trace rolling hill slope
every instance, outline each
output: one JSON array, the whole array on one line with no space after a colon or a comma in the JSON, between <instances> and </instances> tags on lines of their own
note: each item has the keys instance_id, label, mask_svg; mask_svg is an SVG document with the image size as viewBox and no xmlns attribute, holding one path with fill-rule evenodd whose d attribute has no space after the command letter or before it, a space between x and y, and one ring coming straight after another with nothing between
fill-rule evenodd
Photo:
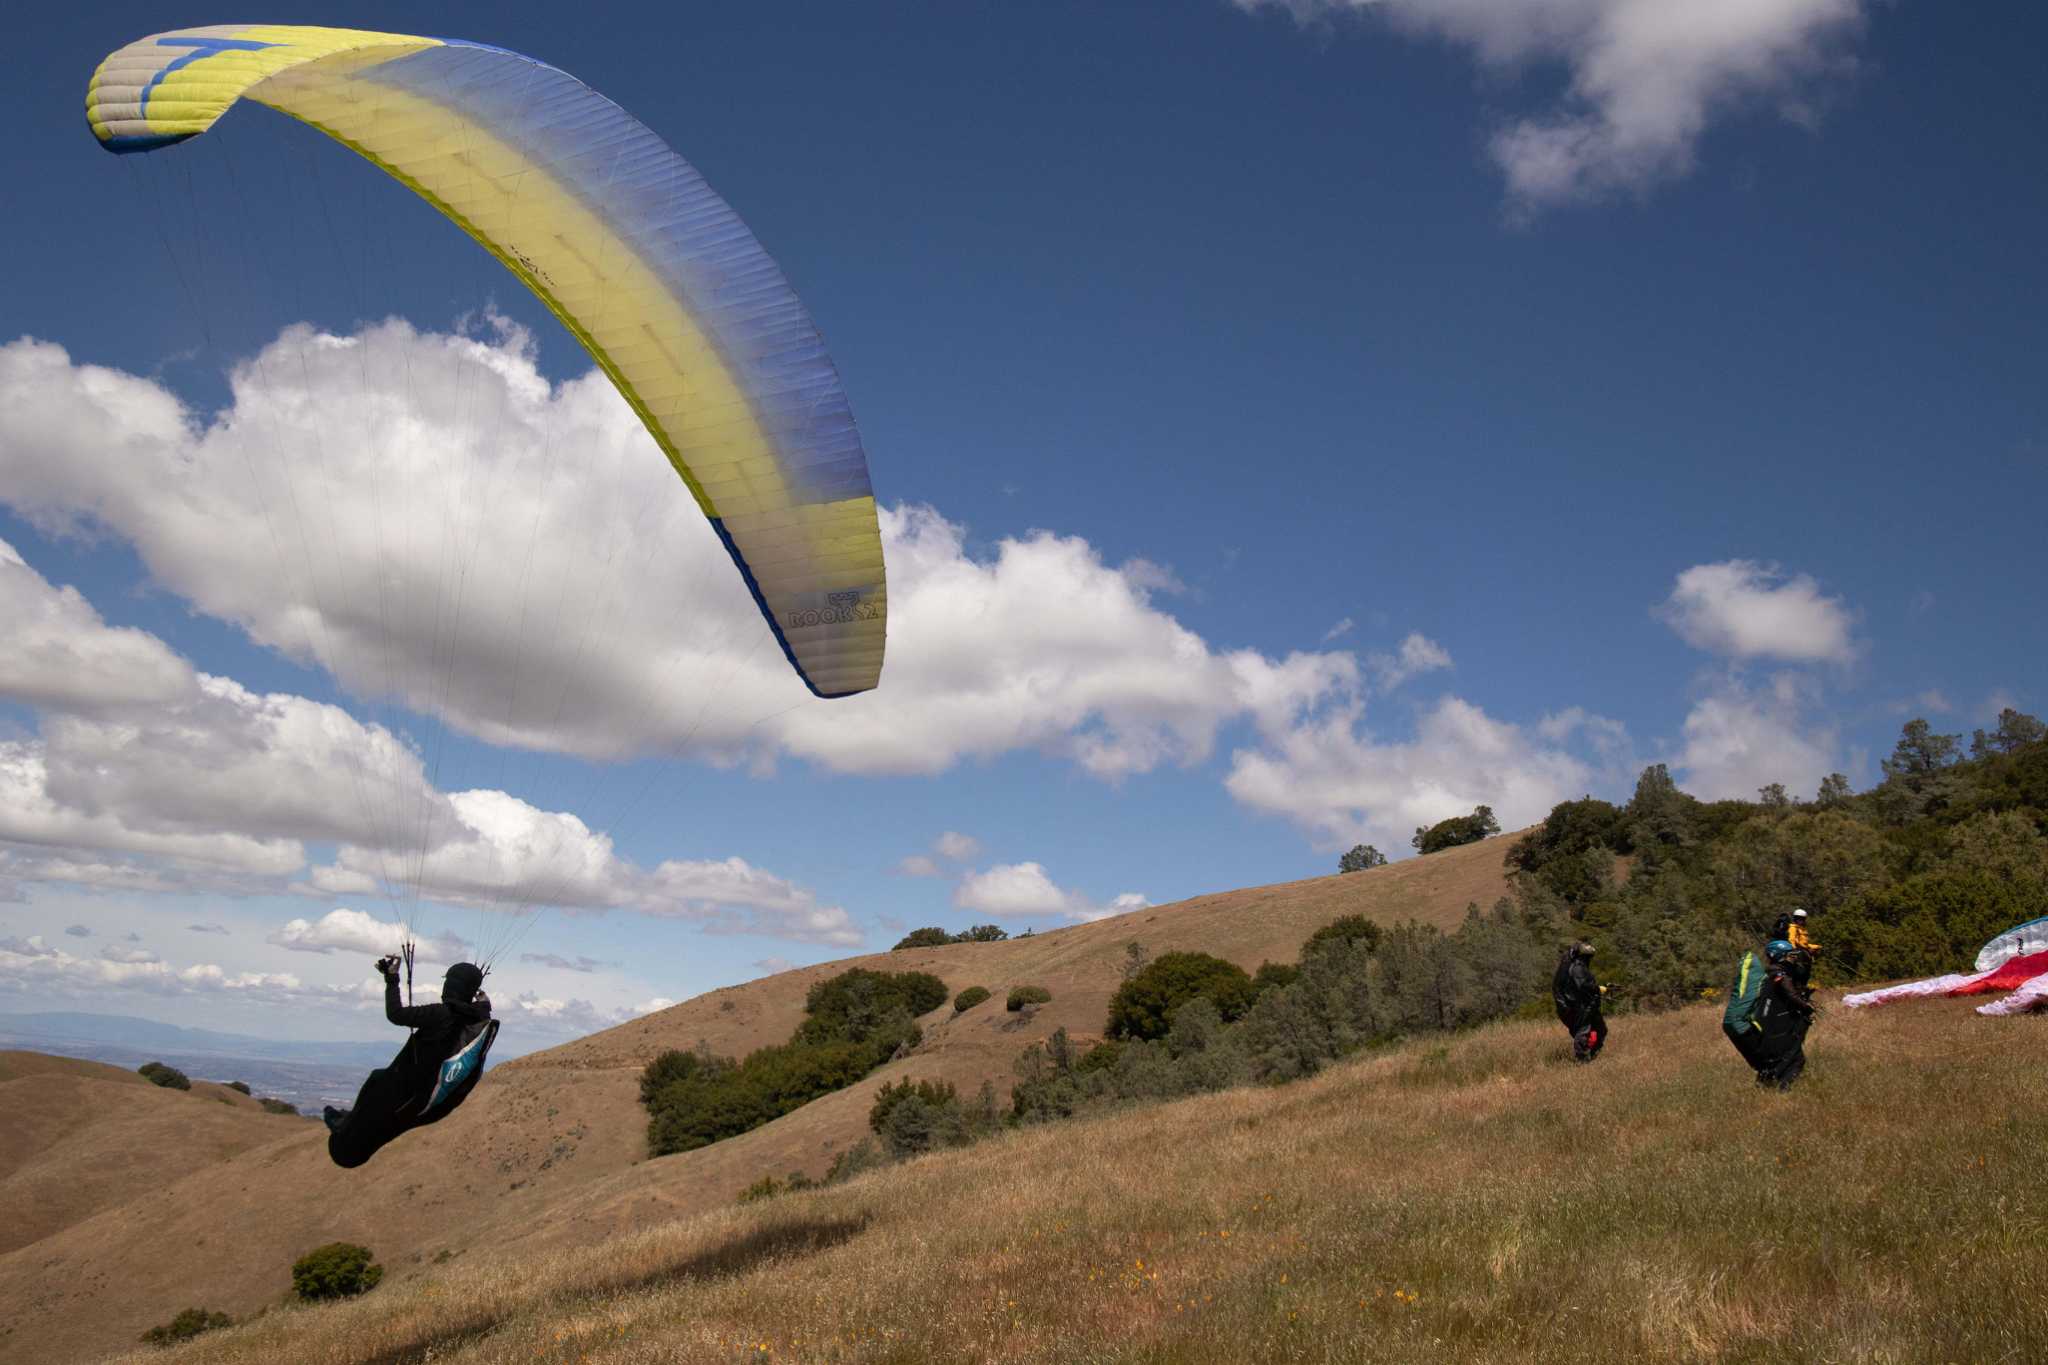
<instances>
[{"instance_id":1,"label":"rolling hill slope","mask_svg":"<svg viewBox=\"0 0 2048 1365\"><path fill-rule=\"evenodd\" d=\"M251 1098L218 1083L194 1082L191 1091L165 1090L132 1071L97 1063L17 1051L0 1051L0 1212L0 1255L27 1246L104 1209L253 1148L305 1132L305 1121L267 1114Z\"/></svg>"},{"instance_id":2,"label":"rolling hill slope","mask_svg":"<svg viewBox=\"0 0 2048 1365\"><path fill-rule=\"evenodd\" d=\"M398 1277L443 1254L536 1257L637 1232L654 1223L722 1207L762 1174L821 1173L837 1151L862 1137L874 1089L904 1075L949 1080L969 1094L987 1078L1006 1091L1016 1053L1062 1026L1079 1038L1097 1035L1133 939L1153 955L1176 949L1206 950L1253 970L1263 960L1292 961L1312 930L1345 913L1454 927L1471 901L1486 906L1506 891L1500 863L1508 841L1499 839L1369 871L1212 895L1006 942L868 955L718 990L617 1028L494 1068L462 1110L438 1126L407 1136L358 1172L337 1171L325 1157L324 1133L310 1127L178 1173L167 1171L0 1256L0 1356L17 1340L34 1340L39 1360L78 1360L132 1343L142 1330L193 1304L244 1315L286 1293L293 1258L337 1238L369 1244ZM699 1044L734 1056L789 1037L811 984L853 966L934 972L954 991L984 984L995 998L956 1018L949 1004L927 1017L920 1052L761 1129L695 1152L647 1161L638 1072L660 1051ZM1043 984L1054 1000L1026 1016L1006 1013L1002 1000L1012 984ZM117 1146L139 1142L110 1126L105 1138Z\"/></svg>"},{"instance_id":3,"label":"rolling hill slope","mask_svg":"<svg viewBox=\"0 0 2048 1365\"><path fill-rule=\"evenodd\" d=\"M636 1365L764 1360L880 1365L941 1362L1091 1362L1095 1365L1408 1362L2033 1361L2048 1359L2048 1198L2037 1176L2048 1120L2037 1094L2048 1018L1980 1018L1961 1000L1866 1012L1829 1011L1811 1039L1812 1067L1792 1093L1760 1091L1720 1034L1717 1004L1625 1018L1600 1063L1576 1068L1553 1022L1510 1022L1358 1057L1291 1086L1237 1090L1016 1132L809 1192L652 1224L598 1246L457 1260L340 1306L286 1310L142 1361L203 1365L533 1362L537 1365Z\"/></svg>"}]
</instances>

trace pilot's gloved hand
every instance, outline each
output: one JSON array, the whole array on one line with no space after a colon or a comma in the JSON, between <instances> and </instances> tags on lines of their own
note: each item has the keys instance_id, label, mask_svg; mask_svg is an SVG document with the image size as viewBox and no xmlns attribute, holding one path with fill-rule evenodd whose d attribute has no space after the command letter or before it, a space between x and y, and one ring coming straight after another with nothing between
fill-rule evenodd
<instances>
[{"instance_id":1,"label":"pilot's gloved hand","mask_svg":"<svg viewBox=\"0 0 2048 1365\"><path fill-rule=\"evenodd\" d=\"M394 956L390 956L378 959L375 965L379 973L386 978L394 978L398 975L400 959Z\"/></svg>"}]
</instances>

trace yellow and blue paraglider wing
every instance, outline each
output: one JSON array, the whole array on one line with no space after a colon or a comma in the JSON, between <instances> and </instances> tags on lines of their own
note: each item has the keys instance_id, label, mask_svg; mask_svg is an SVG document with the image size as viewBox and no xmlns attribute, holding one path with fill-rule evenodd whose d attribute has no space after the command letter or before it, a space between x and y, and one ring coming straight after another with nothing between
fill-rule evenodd
<instances>
[{"instance_id":1,"label":"yellow and blue paraglider wing","mask_svg":"<svg viewBox=\"0 0 2048 1365\"><path fill-rule=\"evenodd\" d=\"M506 50L457 40L300 26L218 25L157 35L123 47L102 62L88 90L87 120L111 152L151 151L205 132L237 99L252 99L306 122L368 158L456 222L527 284L587 348L645 424L714 526L793 666L815 694L838 697L875 687L884 660L886 580L868 465L843 387L815 326L776 265L732 210L676 152L619 107L561 71Z\"/></svg>"}]
</instances>

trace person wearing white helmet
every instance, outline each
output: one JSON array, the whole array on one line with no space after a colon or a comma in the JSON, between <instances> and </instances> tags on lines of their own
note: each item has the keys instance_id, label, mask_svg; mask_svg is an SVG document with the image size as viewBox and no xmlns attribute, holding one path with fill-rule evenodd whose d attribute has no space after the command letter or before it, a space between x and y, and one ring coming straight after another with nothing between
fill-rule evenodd
<instances>
[{"instance_id":1,"label":"person wearing white helmet","mask_svg":"<svg viewBox=\"0 0 2048 1365\"><path fill-rule=\"evenodd\" d=\"M1802 950L1811 958L1817 956L1820 946L1810 935L1808 930L1809 912L1803 908L1796 907L1787 913L1781 914L1772 929L1771 938L1789 943L1793 947Z\"/></svg>"}]
</instances>

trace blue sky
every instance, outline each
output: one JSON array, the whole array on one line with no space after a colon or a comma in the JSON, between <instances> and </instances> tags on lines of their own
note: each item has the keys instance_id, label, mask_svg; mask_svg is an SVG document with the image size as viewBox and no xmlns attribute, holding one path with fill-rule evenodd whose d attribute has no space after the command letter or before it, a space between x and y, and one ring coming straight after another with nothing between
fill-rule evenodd
<instances>
[{"instance_id":1,"label":"blue sky","mask_svg":"<svg viewBox=\"0 0 2048 1365\"><path fill-rule=\"evenodd\" d=\"M349 889L375 844L345 818L364 763L417 761L407 797L496 838L494 863L564 814L614 841L550 846L591 862L581 911L540 914L491 983L533 1045L773 968L887 946L917 924L1047 929L1124 905L1323 873L1353 841L1401 854L1414 825L1491 803L1512 825L1585 791L1619 797L1652 760L1707 797L1842 772L1863 787L1908 715L1966 734L2006 704L2042 711L2038 510L2048 486L2042 106L2030 68L2048 30L2035 8L1800 0L1672 8L1638 0L1187 4L449 7L429 26L402 7L271 7L264 18L469 36L531 54L588 80L667 138L737 208L802 294L847 382L890 534L891 665L872 699L804 704L773 672L738 586L637 472L654 455L573 342L481 251L344 150L254 107L185 148L116 160L98 152L78 113L85 77L109 49L189 17L123 4L30 16L6 57L17 106L0 341L0 608L36 647L0 671L0 1009L89 1008L311 1036L376 1036L364 957L401 907ZM192 424L241 432L235 458L342 459L383 439L359 415L388 400L425 429L465 428L502 525L524 496L585 508L519 476L521 441L614 461L644 517L632 536L567 538L540 561L474 555L451 667L485 683L518 657L562 684L550 752L488 743L328 668L296 607L338 631L371 591L353 486L311 500L311 555L249 512L234 464L208 463ZM474 943L492 922L451 904L424 918ZM458 601L440 579L385 585L432 608ZM587 605L511 581L536 561Z\"/></svg>"}]
</instances>

